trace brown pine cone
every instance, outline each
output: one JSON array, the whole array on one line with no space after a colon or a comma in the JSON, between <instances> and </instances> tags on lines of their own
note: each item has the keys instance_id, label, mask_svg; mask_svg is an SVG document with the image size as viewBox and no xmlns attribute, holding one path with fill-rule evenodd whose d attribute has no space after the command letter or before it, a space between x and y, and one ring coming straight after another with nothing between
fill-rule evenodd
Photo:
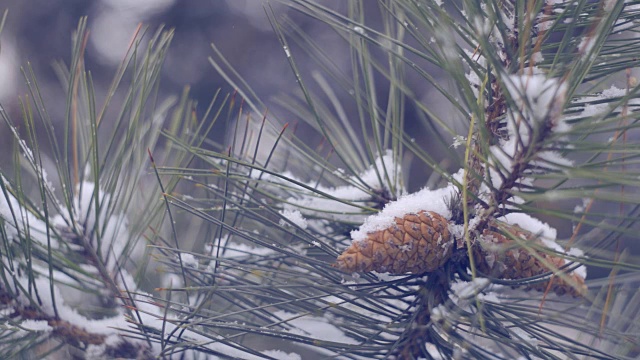
<instances>
[{"instance_id":1,"label":"brown pine cone","mask_svg":"<svg viewBox=\"0 0 640 360\"><path fill-rule=\"evenodd\" d=\"M503 279L523 279L551 272L557 272L566 262L564 258L540 251L519 246L516 242L497 231L497 222L493 222L489 228L484 230L478 246L474 251L474 258L477 268L483 273L490 276ZM526 289L545 291L549 285L549 281L553 282L550 289L559 295L570 294L575 297L583 296L587 290L584 277L574 273L565 274L571 281L566 281L558 275L547 281L528 285ZM541 240L531 233L515 225L500 223L501 227L506 229L509 233L530 242L531 246L544 246ZM533 256L533 251L551 267L549 267L542 261Z\"/></svg>"},{"instance_id":2,"label":"brown pine cone","mask_svg":"<svg viewBox=\"0 0 640 360\"><path fill-rule=\"evenodd\" d=\"M430 211L421 211L416 214L407 214L401 218L395 217L395 224L386 229L369 233L364 240L356 241L339 256L334 266L341 270L348 272L366 272L370 271L387 272L393 274L413 273L417 274L433 271L444 265L451 255L453 246L453 242L447 220L437 213Z\"/></svg>"}]
</instances>

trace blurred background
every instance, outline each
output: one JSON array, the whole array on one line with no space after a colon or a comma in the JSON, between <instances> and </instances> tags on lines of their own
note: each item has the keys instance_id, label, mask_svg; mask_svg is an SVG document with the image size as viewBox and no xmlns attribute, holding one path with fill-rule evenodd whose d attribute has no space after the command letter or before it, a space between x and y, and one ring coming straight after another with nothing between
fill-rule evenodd
<instances>
[{"instance_id":1,"label":"blurred background","mask_svg":"<svg viewBox=\"0 0 640 360\"><path fill-rule=\"evenodd\" d=\"M184 86L191 85L191 95L206 105L215 91L227 86L206 59L213 53L209 44L214 43L253 86L259 94L283 88L290 79L291 72L265 14L262 1L253 0L99 0L95 1L41 0L4 0L0 6L0 10L9 9L8 21L1 36L0 65L0 101L7 106L16 103L18 97L26 92L19 68L30 61L38 79L50 112L57 114L64 105L60 96L61 86L53 71L52 62L59 60L69 64L71 49L71 37L81 16L88 16L90 32L86 56L87 68L91 70L99 94L104 92L127 49L138 24L149 25L149 32L153 33L160 25L176 28L176 34L164 70L161 93L178 94ZM299 25L308 29L319 24L276 3L271 3L272 8L278 15L289 11Z\"/></svg>"},{"instance_id":2,"label":"blurred background","mask_svg":"<svg viewBox=\"0 0 640 360\"><path fill-rule=\"evenodd\" d=\"M296 136L309 140L310 147L322 146L323 139L304 122L314 120L294 118L270 101L278 94L291 94L299 90L285 54L265 13L266 2L259 0L98 0L94 1L42 0L4 0L0 10L10 9L7 23L0 37L0 100L14 121L20 119L19 97L26 94L25 80L19 68L29 62L33 68L48 111L54 122L61 124L66 106L63 88L53 68L54 61L61 61L68 66L71 56L72 35L81 16L88 16L89 40L85 56L86 68L91 71L95 85L98 105L100 104L139 24L147 25L151 35L160 25L175 29L175 37L170 48L163 70L159 99L180 94L185 86L189 86L191 96L197 100L199 116L203 114L216 90L221 88L225 94L233 90L216 71L207 59L215 54L211 47L212 42L269 108L269 112L283 122L296 123ZM286 16L303 32L310 35L319 44L336 69L350 77L352 65L349 45L327 25L272 0L268 5L279 19ZM443 167L455 172L457 165L446 158L441 142L446 142L444 150L453 141L450 133L443 137L434 132L425 132L422 123L417 120L412 106L407 106L405 128L436 157L442 152ZM419 100L437 114L443 115L462 134L467 134L464 122L449 115L447 101L419 76L408 75L406 81ZM318 91L318 84L310 75L321 67L292 41L289 45L308 87ZM334 84L330 84L348 119L357 121L357 108L352 96L345 91L340 92ZM368 26L380 28L378 4L372 1L366 8ZM347 12L347 3L339 0L326 0L321 4L343 14ZM382 105L387 101L388 87L383 78L375 89ZM425 185L425 177L430 174L422 167L414 167L421 180L408 185L414 190ZM437 78L438 72L419 58L414 61ZM216 140L224 143L225 131L215 131ZM384 62L384 52L372 55ZM9 138L1 135L1 140Z\"/></svg>"}]
</instances>

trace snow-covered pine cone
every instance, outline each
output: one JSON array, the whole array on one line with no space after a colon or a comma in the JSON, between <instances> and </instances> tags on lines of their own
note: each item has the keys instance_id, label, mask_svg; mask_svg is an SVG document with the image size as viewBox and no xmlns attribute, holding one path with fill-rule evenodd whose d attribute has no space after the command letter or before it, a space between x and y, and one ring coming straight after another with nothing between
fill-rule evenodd
<instances>
[{"instance_id":1,"label":"snow-covered pine cone","mask_svg":"<svg viewBox=\"0 0 640 360\"><path fill-rule=\"evenodd\" d=\"M338 269L348 272L366 272L370 271L387 272L391 274L397 274L412 273L417 274L434 271L444 265L451 255L453 246L453 242L449 228L447 219L435 212L422 210L416 214L410 214L395 218L395 224L385 229L369 233L366 238L360 241L355 241L338 257L335 265Z\"/></svg>"},{"instance_id":2,"label":"snow-covered pine cone","mask_svg":"<svg viewBox=\"0 0 640 360\"><path fill-rule=\"evenodd\" d=\"M474 258L477 268L483 273L496 278L516 280L523 279L551 272L555 272L566 263L564 258L545 252L518 246L513 240L495 230L497 225L483 231L483 235L480 239L480 245L474 253ZM539 291L545 291L549 285L549 281L553 281L550 289L559 295L570 294L575 297L582 296L588 291L583 277L574 272L564 275L571 280L566 282L561 276L556 275L550 280L527 285L526 289L531 289ZM541 240L531 233L515 225L500 223L501 227L508 229L509 233L528 241L532 245L544 246ZM534 251L540 259L532 255ZM547 267L544 263L552 265Z\"/></svg>"}]
</instances>

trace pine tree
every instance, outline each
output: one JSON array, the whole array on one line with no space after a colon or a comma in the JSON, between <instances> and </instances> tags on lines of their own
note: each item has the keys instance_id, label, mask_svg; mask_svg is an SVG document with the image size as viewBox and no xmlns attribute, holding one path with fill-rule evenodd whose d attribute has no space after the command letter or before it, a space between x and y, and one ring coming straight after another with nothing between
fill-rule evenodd
<instances>
[{"instance_id":1,"label":"pine tree","mask_svg":"<svg viewBox=\"0 0 640 360\"><path fill-rule=\"evenodd\" d=\"M159 70L173 31L139 34L116 76L107 98L99 106L83 61L86 20L81 21L74 39L73 63L57 68L66 90L67 116L63 136L52 125L31 70L24 69L30 92L22 99L22 127L1 110L0 116L14 136L14 168L0 168L0 206L2 337L0 357L172 358L517 359L634 359L640 354L639 250L636 235L638 213L637 128L638 83L633 73L639 46L634 38L640 10L634 1L483 1L381 0L375 3L351 0L343 13L312 0L288 0L283 3L333 29L350 53L351 69L346 73L331 58L328 45L264 6L294 76L296 89L287 89L267 102L259 98L214 45L211 64L237 91L228 95L217 93L205 110L184 95L163 102L156 98ZM217 126L226 128L227 143L214 143L206 135ZM308 75L296 59L301 52L314 61ZM296 136L297 128L311 129L321 141ZM111 103L118 90L126 94L122 106ZM107 112L117 114L114 127L103 121ZM48 163L55 164L55 175L44 170ZM305 124L286 123L283 119L298 119Z\"/></svg>"}]
</instances>

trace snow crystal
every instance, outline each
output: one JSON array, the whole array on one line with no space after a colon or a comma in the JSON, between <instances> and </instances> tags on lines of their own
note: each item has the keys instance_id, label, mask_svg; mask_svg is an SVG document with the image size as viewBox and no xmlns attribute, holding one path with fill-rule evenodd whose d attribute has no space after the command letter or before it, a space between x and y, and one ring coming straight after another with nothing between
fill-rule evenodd
<instances>
[{"instance_id":1,"label":"snow crystal","mask_svg":"<svg viewBox=\"0 0 640 360\"><path fill-rule=\"evenodd\" d=\"M253 255L261 257L269 255L274 253L274 250L264 247L254 247L246 244L238 243L231 243L225 248L224 257L227 258L234 258L241 257L249 255Z\"/></svg>"},{"instance_id":2,"label":"snow crystal","mask_svg":"<svg viewBox=\"0 0 640 360\"><path fill-rule=\"evenodd\" d=\"M531 216L524 213L511 213L504 216L496 219L512 225L517 225L522 228L534 234L539 235L543 239L554 241L557 235L557 230L549 225Z\"/></svg>"},{"instance_id":3,"label":"snow crystal","mask_svg":"<svg viewBox=\"0 0 640 360\"><path fill-rule=\"evenodd\" d=\"M387 150L384 155L378 157L372 165L357 176L349 177L345 180L352 184L363 184L359 186L349 185L335 187L319 186L315 187L319 193L325 193L348 202L362 203L372 199L371 190L387 192L394 197L400 196L402 192L401 182L395 176L401 173L400 165L396 163L392 151ZM298 210L304 215L316 215L321 212L323 217L344 221L361 222L365 219L360 213L360 209L349 204L343 203L300 187L300 196L288 198L284 210ZM307 225L326 226L320 221L308 221ZM396 185L394 191L388 186L389 182ZM312 188L316 184L309 184Z\"/></svg>"},{"instance_id":4,"label":"snow crystal","mask_svg":"<svg viewBox=\"0 0 640 360\"><path fill-rule=\"evenodd\" d=\"M513 158L516 153L518 142L515 137L511 137L508 141L501 141L501 144L491 146L490 151L492 155L492 160L496 167L507 173L511 173L513 169ZM491 166L490 171L492 183L493 187L499 188L502 184L502 179L496 172L495 168Z\"/></svg>"},{"instance_id":5,"label":"snow crystal","mask_svg":"<svg viewBox=\"0 0 640 360\"><path fill-rule=\"evenodd\" d=\"M118 279L116 281L119 287L123 289L127 289L128 291L132 291L137 288L136 280L134 278L129 272L123 269L122 268L116 279Z\"/></svg>"},{"instance_id":6,"label":"snow crystal","mask_svg":"<svg viewBox=\"0 0 640 360\"><path fill-rule=\"evenodd\" d=\"M584 105L583 109L580 112L565 116L565 120L586 117L600 116L609 113L612 109L611 104L605 100L622 97L626 95L626 90L618 88L614 85L609 88L604 90L600 93L593 95L574 101L574 105ZM632 104L639 102L636 99L632 99L627 103ZM619 107L617 111L622 110Z\"/></svg>"},{"instance_id":7,"label":"snow crystal","mask_svg":"<svg viewBox=\"0 0 640 360\"><path fill-rule=\"evenodd\" d=\"M438 305L431 310L431 320L434 322L438 322L447 318L448 316L448 309L444 306L441 304Z\"/></svg>"},{"instance_id":8,"label":"snow crystal","mask_svg":"<svg viewBox=\"0 0 640 360\"><path fill-rule=\"evenodd\" d=\"M544 121L547 115L552 108L555 102L561 101L566 92L567 86L558 79L548 78L544 75L538 74L531 75L528 74L524 75L511 75L505 83L508 92L511 96L522 109L522 113L529 122L539 122ZM511 115L514 119L508 122L516 124L513 120L518 118Z\"/></svg>"},{"instance_id":9,"label":"snow crystal","mask_svg":"<svg viewBox=\"0 0 640 360\"><path fill-rule=\"evenodd\" d=\"M307 229L307 220L303 216L299 210L292 210L286 209L280 212L281 215L299 227L303 229ZM279 224L284 227L285 225L290 226L291 224L283 219L280 219Z\"/></svg>"},{"instance_id":10,"label":"snow crystal","mask_svg":"<svg viewBox=\"0 0 640 360\"><path fill-rule=\"evenodd\" d=\"M481 291L489 285L490 281L489 279L478 277L469 282L463 281L458 281L451 284L451 289L454 295L461 299L466 299L471 297Z\"/></svg>"},{"instance_id":11,"label":"snow crystal","mask_svg":"<svg viewBox=\"0 0 640 360\"><path fill-rule=\"evenodd\" d=\"M116 266L114 256L118 257L130 247L129 241L130 237L128 230L128 220L125 214L116 212L110 213L105 210L107 206L102 206L98 217L95 212L96 206L95 207L96 200L100 205L112 203L111 194L105 192L99 189L97 190L98 200L95 199L95 183L84 181L76 188L76 195L73 200L73 215L66 211L61 214L56 215L53 219L54 224L68 224L75 223L69 219L76 217L76 223L83 224L85 232L93 234L94 238L89 240L95 243L98 231L93 231L98 224L100 228L101 242L100 252L105 260L108 267ZM142 246L137 246L135 251L142 252Z\"/></svg>"},{"instance_id":12,"label":"snow crystal","mask_svg":"<svg viewBox=\"0 0 640 360\"><path fill-rule=\"evenodd\" d=\"M503 172L510 173L513 168L513 159L523 147L529 145L531 141L530 137L536 126L548 120L549 113L557 110L558 105L563 101L566 90L566 85L557 79L548 78L545 74L510 75L505 81L507 91L518 105L520 112L508 110L507 115L507 126L508 140L501 140L498 145L491 146L492 161L496 166L490 171L494 186L501 187L501 179L494 169L499 169ZM550 153L542 153L541 160L547 158L551 161L557 161L558 165L570 164L569 162ZM559 121L554 124L554 131L565 131L569 128L564 121Z\"/></svg>"},{"instance_id":13,"label":"snow crystal","mask_svg":"<svg viewBox=\"0 0 640 360\"><path fill-rule=\"evenodd\" d=\"M479 299L485 302L490 302L496 304L501 302L496 293L494 292L489 292L485 294L482 293L478 294L478 299Z\"/></svg>"},{"instance_id":14,"label":"snow crystal","mask_svg":"<svg viewBox=\"0 0 640 360\"><path fill-rule=\"evenodd\" d=\"M387 272L381 273L375 271L371 272L376 276L378 280L384 282L388 282L393 281L397 279L397 275L392 275Z\"/></svg>"},{"instance_id":15,"label":"snow crystal","mask_svg":"<svg viewBox=\"0 0 640 360\"><path fill-rule=\"evenodd\" d=\"M123 342L123 340L120 336L113 334L106 336L104 343L107 346L114 347Z\"/></svg>"},{"instance_id":16,"label":"snow crystal","mask_svg":"<svg viewBox=\"0 0 640 360\"><path fill-rule=\"evenodd\" d=\"M578 258L584 258L585 256L584 252L581 250L577 248L570 248L567 252L566 251L567 255L572 256ZM586 279L587 275L587 270L586 266L582 265L575 269L572 273L576 274L584 279Z\"/></svg>"},{"instance_id":17,"label":"snow crystal","mask_svg":"<svg viewBox=\"0 0 640 360\"><path fill-rule=\"evenodd\" d=\"M37 218L30 212L21 206L19 202L11 193L7 193L6 197L0 195L0 218L5 219L4 228L9 238L13 238L19 235L26 237L27 232L30 235L31 239L44 245L47 244L46 226L45 222ZM51 238L51 247L59 247L58 242L53 238ZM8 185L8 181L2 176L1 182ZM14 214L16 218L14 222Z\"/></svg>"},{"instance_id":18,"label":"snow crystal","mask_svg":"<svg viewBox=\"0 0 640 360\"><path fill-rule=\"evenodd\" d=\"M337 342L347 344L357 344L357 341L345 335L343 331L337 327L329 323L325 318L307 315L302 316L279 310L274 312L275 316L282 319L288 324L293 326L294 328L288 331L294 334L305 336L310 336L316 340Z\"/></svg>"},{"instance_id":19,"label":"snow crystal","mask_svg":"<svg viewBox=\"0 0 640 360\"><path fill-rule=\"evenodd\" d=\"M478 90L482 83L482 81L479 76L477 72L471 69L465 75L469 83L471 89L476 97L480 96L479 95L479 90ZM483 56L475 53L466 49L464 51L467 56L475 61L480 68L486 66L486 58Z\"/></svg>"},{"instance_id":20,"label":"snow crystal","mask_svg":"<svg viewBox=\"0 0 640 360\"><path fill-rule=\"evenodd\" d=\"M87 329L94 333L108 335L116 332L118 328L128 328L128 324L124 316L120 314L110 318L98 319L89 319L79 313L74 309L68 306L63 299L59 286L53 285L53 297L55 300L59 317L69 323L84 329ZM39 291L39 299L41 302L41 308L44 313L50 316L55 316L51 291ZM49 289L50 284L48 279L44 277L36 277L31 285L38 289ZM15 276L13 279L22 284L25 289L29 288L30 280L24 276ZM30 306L30 300L25 296L19 296L18 301L24 306Z\"/></svg>"},{"instance_id":21,"label":"snow crystal","mask_svg":"<svg viewBox=\"0 0 640 360\"><path fill-rule=\"evenodd\" d=\"M172 289L180 288L184 286L183 278L180 275L172 273L167 273L162 276L162 280L161 283L163 288Z\"/></svg>"},{"instance_id":22,"label":"snow crystal","mask_svg":"<svg viewBox=\"0 0 640 360\"><path fill-rule=\"evenodd\" d=\"M564 157L560 153L553 151L545 151L538 153L537 157L540 159L545 161L545 166L552 169L567 168L571 168L574 166L574 162Z\"/></svg>"},{"instance_id":23,"label":"snow crystal","mask_svg":"<svg viewBox=\"0 0 640 360\"><path fill-rule=\"evenodd\" d=\"M104 354L106 350L106 346L103 344L99 345L90 345L86 348L85 353L85 358L90 359L100 359L104 358Z\"/></svg>"},{"instance_id":24,"label":"snow crystal","mask_svg":"<svg viewBox=\"0 0 640 360\"><path fill-rule=\"evenodd\" d=\"M396 201L388 203L381 212L368 217L360 227L360 228L351 232L352 241L360 241L365 239L368 233L385 229L394 224L396 216L400 218L407 214L416 213L422 210L429 211L433 211L448 219L451 219L451 212L447 205L447 201L456 188L451 184L444 188L433 190L426 188L414 193L403 196Z\"/></svg>"},{"instance_id":25,"label":"snow crystal","mask_svg":"<svg viewBox=\"0 0 640 360\"><path fill-rule=\"evenodd\" d=\"M356 33L358 33L362 35L365 34L365 29L360 26L354 26L353 29Z\"/></svg>"},{"instance_id":26,"label":"snow crystal","mask_svg":"<svg viewBox=\"0 0 640 360\"><path fill-rule=\"evenodd\" d=\"M553 18L549 17L541 17L538 23L537 22L537 27L540 32L544 32L551 28L551 27L554 23Z\"/></svg>"},{"instance_id":27,"label":"snow crystal","mask_svg":"<svg viewBox=\"0 0 640 360\"><path fill-rule=\"evenodd\" d=\"M473 20L473 23L476 31L478 35L484 36L488 35L491 31L491 22L486 19L485 17L479 16L475 16Z\"/></svg>"},{"instance_id":28,"label":"snow crystal","mask_svg":"<svg viewBox=\"0 0 640 360\"><path fill-rule=\"evenodd\" d=\"M465 144L467 140L466 137L459 135L457 135L453 137L453 142L451 146L455 149L456 149L460 146Z\"/></svg>"},{"instance_id":29,"label":"snow crystal","mask_svg":"<svg viewBox=\"0 0 640 360\"><path fill-rule=\"evenodd\" d=\"M35 331L51 331L52 329L53 328L49 325L47 321L43 320L24 320L24 321L20 323L20 327L21 327L28 330Z\"/></svg>"},{"instance_id":30,"label":"snow crystal","mask_svg":"<svg viewBox=\"0 0 640 360\"><path fill-rule=\"evenodd\" d=\"M196 257L192 254L188 253L180 253L179 255L183 265L189 267L197 268L198 266L198 261Z\"/></svg>"},{"instance_id":31,"label":"snow crystal","mask_svg":"<svg viewBox=\"0 0 640 360\"><path fill-rule=\"evenodd\" d=\"M379 184L378 174L379 172L384 184L384 189L390 191L385 180L385 172L389 177L389 181L393 184L399 184L396 175L401 173L399 165L395 161L393 152L391 150L387 150L384 155L381 156L376 159L373 165L359 175L359 178L366 184L370 186L373 184Z\"/></svg>"},{"instance_id":32,"label":"snow crystal","mask_svg":"<svg viewBox=\"0 0 640 360\"><path fill-rule=\"evenodd\" d=\"M265 350L267 351L262 351L262 354L272 357L279 360L301 360L302 358L299 354L295 353L287 353L281 350Z\"/></svg>"},{"instance_id":33,"label":"snow crystal","mask_svg":"<svg viewBox=\"0 0 640 360\"><path fill-rule=\"evenodd\" d=\"M581 54L587 55L591 53L595 44L596 37L592 35L587 35L582 38L578 46L578 48Z\"/></svg>"},{"instance_id":34,"label":"snow crystal","mask_svg":"<svg viewBox=\"0 0 640 360\"><path fill-rule=\"evenodd\" d=\"M512 225L516 225L538 236L544 246L560 254L565 254L576 257L584 257L582 250L576 248L572 248L566 251L556 242L557 230L545 223L524 213L511 213L497 219ZM580 266L571 273L575 273L585 279L587 274L585 266Z\"/></svg>"},{"instance_id":35,"label":"snow crystal","mask_svg":"<svg viewBox=\"0 0 640 360\"><path fill-rule=\"evenodd\" d=\"M580 205L576 205L576 207L574 209L574 213L579 214L584 212L589 205L592 200L593 199L587 198L583 198L582 200L582 204Z\"/></svg>"}]
</instances>

